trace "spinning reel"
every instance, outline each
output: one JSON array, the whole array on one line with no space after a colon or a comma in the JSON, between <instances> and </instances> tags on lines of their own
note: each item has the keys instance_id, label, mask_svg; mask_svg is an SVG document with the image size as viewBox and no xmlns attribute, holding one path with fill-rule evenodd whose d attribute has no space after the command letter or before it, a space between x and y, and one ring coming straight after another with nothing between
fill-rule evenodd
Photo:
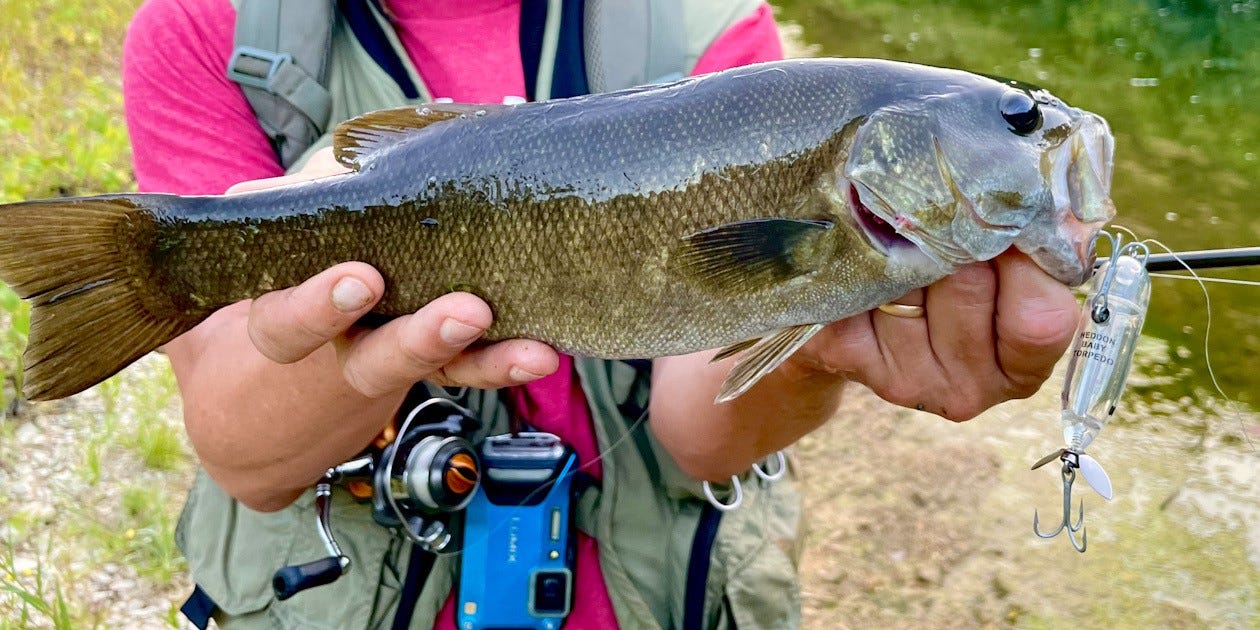
<instances>
[{"instance_id":1,"label":"spinning reel","mask_svg":"<svg viewBox=\"0 0 1260 630\"><path fill-rule=\"evenodd\" d=\"M381 526L398 530L413 543L433 553L444 551L452 540L450 516L468 506L481 482L481 467L475 451L465 437L480 428L480 422L467 410L444 398L432 398L416 406L404 420L393 442L328 470L315 487L316 528L328 556L308 563L283 567L275 573L272 583L277 598L283 601L304 590L333 582L349 570L351 561L341 550L331 530L332 485L346 485L356 497L370 492L373 520Z\"/></svg>"}]
</instances>

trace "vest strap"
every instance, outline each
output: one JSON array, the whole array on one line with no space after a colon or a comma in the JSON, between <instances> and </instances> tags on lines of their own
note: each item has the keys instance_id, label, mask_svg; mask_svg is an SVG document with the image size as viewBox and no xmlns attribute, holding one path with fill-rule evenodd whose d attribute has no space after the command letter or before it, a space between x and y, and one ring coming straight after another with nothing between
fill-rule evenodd
<instances>
[{"instance_id":1,"label":"vest strap","mask_svg":"<svg viewBox=\"0 0 1260 630\"><path fill-rule=\"evenodd\" d=\"M683 630L702 630L704 623L704 612L707 584L711 566L712 554L722 516L722 512L706 502L702 509L693 540L687 571L684 603Z\"/></svg>"},{"instance_id":2,"label":"vest strap","mask_svg":"<svg viewBox=\"0 0 1260 630\"><path fill-rule=\"evenodd\" d=\"M273 52L247 46L239 46L234 51L228 65L228 77L239 84L264 90L281 98L304 115L314 126L322 128L330 116L332 100L330 93L316 79L293 63L291 55Z\"/></svg>"},{"instance_id":3,"label":"vest strap","mask_svg":"<svg viewBox=\"0 0 1260 630\"><path fill-rule=\"evenodd\" d=\"M346 22L361 46L371 57L394 81L407 99L417 99L421 97L420 91L408 72L406 64L390 40L382 23L383 12L376 3L378 0L339 0L338 5Z\"/></svg>"},{"instance_id":4,"label":"vest strap","mask_svg":"<svg viewBox=\"0 0 1260 630\"><path fill-rule=\"evenodd\" d=\"M204 591L200 585L195 585L193 592L181 607L180 612L199 630L207 630L209 622L218 607L210 596Z\"/></svg>"},{"instance_id":5,"label":"vest strap","mask_svg":"<svg viewBox=\"0 0 1260 630\"><path fill-rule=\"evenodd\" d=\"M279 160L286 168L297 160L305 149L323 133L332 111L332 97L323 84L327 73L334 9L332 0L238 0L233 53L225 70L228 78L239 84L273 146Z\"/></svg>"}]
</instances>

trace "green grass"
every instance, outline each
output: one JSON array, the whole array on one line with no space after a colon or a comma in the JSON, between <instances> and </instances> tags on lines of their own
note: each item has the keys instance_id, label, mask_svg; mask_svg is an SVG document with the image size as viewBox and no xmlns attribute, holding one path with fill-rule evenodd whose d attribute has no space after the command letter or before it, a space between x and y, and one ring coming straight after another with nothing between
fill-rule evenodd
<instances>
[{"instance_id":1,"label":"green grass","mask_svg":"<svg viewBox=\"0 0 1260 630\"><path fill-rule=\"evenodd\" d=\"M121 501L124 511L124 526L109 546L121 554L123 559L135 567L140 575L159 583L169 582L177 573L183 571L185 566L184 560L174 542L175 519L170 512L171 496L162 488L146 484L128 487L124 490Z\"/></svg>"},{"instance_id":2,"label":"green grass","mask_svg":"<svg viewBox=\"0 0 1260 630\"><path fill-rule=\"evenodd\" d=\"M5 167L0 170L0 202L98 192L121 192L135 188L130 169L130 150L123 118L118 66L123 32L139 0L102 0L98 2L41 0L0 2L0 24L4 24L5 45L0 47L0 155L5 155ZM21 385L21 353L29 326L29 310L9 288L0 285L0 394L0 418Z\"/></svg>"},{"instance_id":3,"label":"green grass","mask_svg":"<svg viewBox=\"0 0 1260 630\"><path fill-rule=\"evenodd\" d=\"M129 146L122 115L119 69L122 37L139 0L102 0L90 3L80 0L38 0L0 3L0 23L4 24L6 44L0 48L0 153L6 156L6 167L0 170L0 201L4 201L94 192L116 192L132 188Z\"/></svg>"},{"instance_id":4,"label":"green grass","mask_svg":"<svg viewBox=\"0 0 1260 630\"><path fill-rule=\"evenodd\" d=\"M137 425L130 442L131 447L147 468L160 471L171 471L187 460L188 455L180 438L181 427L176 419L166 412L177 391L173 373L165 369L137 382L130 411Z\"/></svg>"},{"instance_id":5,"label":"green grass","mask_svg":"<svg viewBox=\"0 0 1260 630\"><path fill-rule=\"evenodd\" d=\"M164 592L183 579L184 563L174 543L175 516L189 468L178 419L169 409L177 390L168 368L160 365L150 373L121 375L95 388L103 409L79 414L71 431L82 446L82 460L71 463L86 486L73 496L57 497L58 511L52 522L23 510L24 497L7 495L0 486L0 520L10 539L0 541L0 630L34 627L71 628L101 627L108 603L93 603L75 586L106 562L129 566L148 583L144 592ZM5 168L0 169L0 203L28 199L134 190L128 139L123 119L119 66L125 27L142 0L37 0L0 2L5 44L0 47L0 154L5 156ZM24 407L20 419L4 418L21 386L22 354L29 328L29 308L8 288L0 284L0 450L10 471L22 467L21 454L10 448L19 422L33 421L41 426L44 409L66 414L67 406ZM170 605L165 621L178 628L176 607ZM33 549L46 540L46 550ZM129 465L135 475L123 476Z\"/></svg>"},{"instance_id":6,"label":"green grass","mask_svg":"<svg viewBox=\"0 0 1260 630\"><path fill-rule=\"evenodd\" d=\"M19 570L10 546L6 545L0 556L0 594L8 594L19 601L15 615L0 618L0 630L14 630L30 628L37 623L42 626L51 624L56 630L79 628L84 626L73 621L72 609L59 585L49 580L42 560L34 568Z\"/></svg>"},{"instance_id":7,"label":"green grass","mask_svg":"<svg viewBox=\"0 0 1260 630\"><path fill-rule=\"evenodd\" d=\"M30 308L11 289L0 283L0 418L7 416L11 401L18 396L22 386L22 352L25 346L29 328Z\"/></svg>"},{"instance_id":8,"label":"green grass","mask_svg":"<svg viewBox=\"0 0 1260 630\"><path fill-rule=\"evenodd\" d=\"M134 188L129 166L130 150L122 115L120 81L117 69L125 25L140 2L136 0L104 0L97 2L43 0L0 3L0 23L4 24L6 44L0 48L0 155L5 155L5 168L0 169L0 202L102 191L119 192ZM7 287L0 286L0 318L6 319L0 339L0 374L7 382L0 389L0 403L7 405L14 391L20 391L21 352L29 325L29 311Z\"/></svg>"}]
</instances>

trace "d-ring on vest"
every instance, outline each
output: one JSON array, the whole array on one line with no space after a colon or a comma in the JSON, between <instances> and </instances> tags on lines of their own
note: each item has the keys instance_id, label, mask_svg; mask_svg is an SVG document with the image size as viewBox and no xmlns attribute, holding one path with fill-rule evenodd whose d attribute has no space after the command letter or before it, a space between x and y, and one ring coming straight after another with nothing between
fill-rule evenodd
<instances>
[{"instance_id":1,"label":"d-ring on vest","mask_svg":"<svg viewBox=\"0 0 1260 630\"><path fill-rule=\"evenodd\" d=\"M577 507L579 528L599 541L600 565L620 625L625 628L774 628L798 626L800 602L795 573L800 503L791 475L774 485L752 474L744 475L745 501L739 510L718 515L703 499L700 484L689 478L638 420L648 403L651 364L578 358L574 364L590 408L603 468L603 487L586 495ZM285 510L262 515L241 506L200 473L179 524L177 539L200 591L217 605L216 619L222 628L388 628L393 625L411 554L408 546L371 521L370 511L339 490L334 492L336 536L356 567L339 581L280 602L272 595L270 579L275 568L320 556L323 549L311 530L313 496L309 492ZM280 18L318 3L307 0L240 0L240 21L259 14L253 2L266 6L270 22L253 24L248 30L273 33L271 41L313 43L308 51L264 47L259 40L237 41L255 50L233 55L235 71L259 59L252 71L263 87L242 85L245 91L268 95L251 101L267 129L286 130L276 149L290 166L326 139L330 125L366 111L428 100L428 93L378 4L369 0L344 0L325 4L332 24L294 37ZM553 69L549 86L545 76L529 81L537 97L563 93L574 63L583 68L589 90L613 89L688 72L717 35L760 5L754 0L576 2L577 12L564 0L535 0L546 7L536 67ZM434 561L416 598L411 628L429 628L453 585L457 561L440 555ZM300 100L316 91L295 88L278 95L265 87L303 83L304 79L281 79L290 63L323 85L329 96L328 117L319 126L306 112L318 112L310 103L288 103L283 94ZM507 430L507 413L494 391L468 390L457 402L477 413L490 433ZM581 55L574 55L562 32L575 14L583 34ZM568 9L550 30L545 22L558 9ZM672 53L659 41L667 31ZM523 22L532 2L523 1ZM316 35L330 30L326 44ZM312 59L312 50L329 49Z\"/></svg>"}]
</instances>

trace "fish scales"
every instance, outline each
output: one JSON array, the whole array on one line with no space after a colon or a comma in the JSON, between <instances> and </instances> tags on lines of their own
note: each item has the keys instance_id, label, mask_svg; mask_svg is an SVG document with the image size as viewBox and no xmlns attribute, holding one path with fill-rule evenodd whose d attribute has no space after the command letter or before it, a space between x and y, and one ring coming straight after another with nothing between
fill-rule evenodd
<instances>
[{"instance_id":1,"label":"fish scales","mask_svg":"<svg viewBox=\"0 0 1260 630\"><path fill-rule=\"evenodd\" d=\"M653 357L686 353L761 338L736 364L734 396L776 366L823 324L860 312L941 278L963 263L991 258L1014 244L1063 282L1079 282L1092 262L1091 237L1110 216L1111 137L1103 119L1066 105L1042 89L958 71L876 60L812 59L760 64L658 86L517 106L436 105L368 113L337 127L334 153L355 172L284 187L226 196L114 195L0 205L0 278L34 306L26 364L26 393L33 399L60 398L92 385L196 324L222 306L297 284L337 263L355 259L375 266L386 278L385 294L373 313L389 318L409 314L446 292L467 291L486 299L495 313L487 340L524 337L542 340L565 352L611 358Z\"/></svg>"},{"instance_id":2,"label":"fish scales","mask_svg":"<svg viewBox=\"0 0 1260 630\"><path fill-rule=\"evenodd\" d=\"M488 300L496 315L488 339L527 337L550 342L563 351L618 358L656 356L696 351L801 322L800 307L827 297L813 285L737 292L710 292L668 264L682 237L713 226L766 216L842 221L833 208L807 201L848 156L843 145L847 106L809 77L762 71L741 79L774 84L750 90L762 99L734 99L749 92L749 87L717 86L725 96L709 107L684 106L683 100L709 105L715 98L685 83L665 106L632 115L590 104L558 103L519 120L491 116L425 132L433 137L413 142L319 196L326 209L310 212L314 200L285 190L221 199L198 216L186 214L171 223L184 244L169 250L169 286L188 286L210 309L296 283L333 264L354 258L381 269L389 287L376 312L390 317L410 313L442 294L463 289ZM242 212L233 205L274 208L275 216L237 225L218 218ZM545 127L564 121L564 133L520 133L520 128ZM836 248L862 254L858 233ZM824 129L804 123L825 117L836 121ZM661 151L684 157L660 166ZM748 109L765 113L750 118L739 113Z\"/></svg>"}]
</instances>

